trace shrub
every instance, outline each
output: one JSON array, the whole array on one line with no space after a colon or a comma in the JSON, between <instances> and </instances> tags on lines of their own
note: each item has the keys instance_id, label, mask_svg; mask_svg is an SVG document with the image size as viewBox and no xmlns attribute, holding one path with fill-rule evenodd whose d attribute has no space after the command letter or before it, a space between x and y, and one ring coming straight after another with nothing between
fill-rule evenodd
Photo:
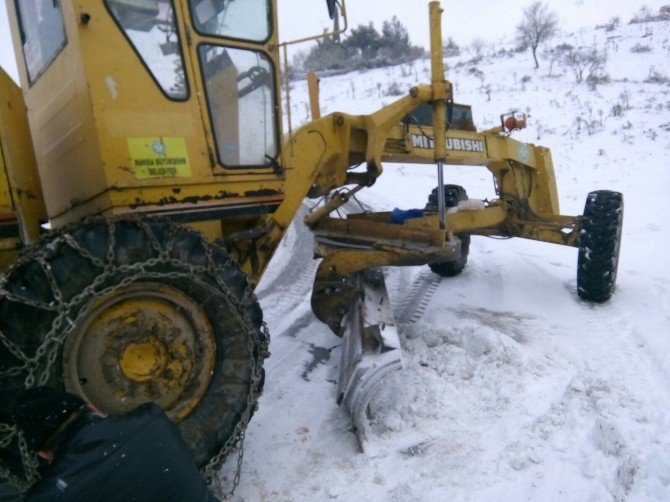
<instances>
[{"instance_id":1,"label":"shrub","mask_svg":"<svg viewBox=\"0 0 670 502\"><path fill-rule=\"evenodd\" d=\"M655 70L656 69L652 66L649 71L648 77L643 82L648 83L665 84L670 83L670 79L665 75Z\"/></svg>"},{"instance_id":2,"label":"shrub","mask_svg":"<svg viewBox=\"0 0 670 502\"><path fill-rule=\"evenodd\" d=\"M443 57L455 57L460 55L460 48L453 39L449 37L443 47Z\"/></svg>"},{"instance_id":3,"label":"shrub","mask_svg":"<svg viewBox=\"0 0 670 502\"><path fill-rule=\"evenodd\" d=\"M304 71L342 70L346 69L348 64L347 52L344 46L334 37L329 37L317 41L315 46L309 51L302 62Z\"/></svg>"},{"instance_id":4,"label":"shrub","mask_svg":"<svg viewBox=\"0 0 670 502\"><path fill-rule=\"evenodd\" d=\"M648 53L652 51L651 47L647 45L643 45L639 43L638 43L629 50L634 53Z\"/></svg>"},{"instance_id":5,"label":"shrub","mask_svg":"<svg viewBox=\"0 0 670 502\"><path fill-rule=\"evenodd\" d=\"M611 19L605 26L606 31L609 32L613 31L620 25L621 21L619 17L617 16L616 16L612 18Z\"/></svg>"},{"instance_id":6,"label":"shrub","mask_svg":"<svg viewBox=\"0 0 670 502\"><path fill-rule=\"evenodd\" d=\"M468 73L473 76L481 80L485 79L484 78L484 73L476 67L472 67L468 69Z\"/></svg>"},{"instance_id":7,"label":"shrub","mask_svg":"<svg viewBox=\"0 0 670 502\"><path fill-rule=\"evenodd\" d=\"M637 13L633 17L630 21L630 24L650 22L659 21L665 21L670 20L670 5L661 6L657 14L654 14L649 7L645 5L641 7Z\"/></svg>"},{"instance_id":8,"label":"shrub","mask_svg":"<svg viewBox=\"0 0 670 502\"><path fill-rule=\"evenodd\" d=\"M544 55L549 58L550 63L548 76L552 77L554 65L558 62L565 59L567 54L575 48L571 45L566 43L562 43L553 48L546 51Z\"/></svg>"},{"instance_id":9,"label":"shrub","mask_svg":"<svg viewBox=\"0 0 670 502\"><path fill-rule=\"evenodd\" d=\"M384 94L387 96L400 96L406 94L406 89L397 82L393 82L388 85L386 90Z\"/></svg>"},{"instance_id":10,"label":"shrub","mask_svg":"<svg viewBox=\"0 0 670 502\"><path fill-rule=\"evenodd\" d=\"M410 62L424 55L423 49L411 44L407 30L394 15L391 21L384 21L381 34L374 28L373 24L361 25L352 29L348 37L341 39L337 37L329 37L318 41L303 59L301 71L305 72L309 71L340 70L345 71L357 69L372 68Z\"/></svg>"},{"instance_id":11,"label":"shrub","mask_svg":"<svg viewBox=\"0 0 670 502\"><path fill-rule=\"evenodd\" d=\"M630 24L640 23L652 21L653 15L650 8L646 5L642 5L639 10L633 17L630 22Z\"/></svg>"},{"instance_id":12,"label":"shrub","mask_svg":"<svg viewBox=\"0 0 670 502\"><path fill-rule=\"evenodd\" d=\"M609 82L609 76L605 73L605 69L607 61L607 55L605 51L600 51L595 47L591 48L581 48L573 49L566 53L564 59L565 64L571 68L574 74L577 84L585 81L589 83L593 86L604 83Z\"/></svg>"}]
</instances>

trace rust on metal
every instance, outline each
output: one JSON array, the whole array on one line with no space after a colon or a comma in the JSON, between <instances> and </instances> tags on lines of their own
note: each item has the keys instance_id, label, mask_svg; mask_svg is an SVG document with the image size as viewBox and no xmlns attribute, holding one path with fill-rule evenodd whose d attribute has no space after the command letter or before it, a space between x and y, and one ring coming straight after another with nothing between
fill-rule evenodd
<instances>
[{"instance_id":1,"label":"rust on metal","mask_svg":"<svg viewBox=\"0 0 670 502\"><path fill-rule=\"evenodd\" d=\"M65 344L63 355L64 377L67 387L94 402L103 411L110 414L121 414L144 402L153 401L160 405L173 420L177 421L188 415L198 403L208 387L215 362L216 346L212 328L204 312L194 301L176 289L164 284L146 282L132 284L124 289L98 299L80 319Z\"/></svg>"}]
</instances>

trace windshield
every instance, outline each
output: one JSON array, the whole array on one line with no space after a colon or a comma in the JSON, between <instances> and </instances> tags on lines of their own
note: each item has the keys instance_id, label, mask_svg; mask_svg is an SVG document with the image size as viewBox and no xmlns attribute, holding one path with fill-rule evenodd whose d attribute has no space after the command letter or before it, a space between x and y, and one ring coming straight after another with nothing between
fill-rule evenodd
<instances>
[{"instance_id":1,"label":"windshield","mask_svg":"<svg viewBox=\"0 0 670 502\"><path fill-rule=\"evenodd\" d=\"M184 65L174 13L172 0L107 0L106 3L112 15L129 40L159 86L168 97L178 100L185 100L188 96L188 89L184 69Z\"/></svg>"},{"instance_id":2,"label":"windshield","mask_svg":"<svg viewBox=\"0 0 670 502\"><path fill-rule=\"evenodd\" d=\"M255 42L262 42L268 39L271 33L271 12L269 0L191 0L190 3L193 22L196 29L200 34L215 36L245 40Z\"/></svg>"}]
</instances>

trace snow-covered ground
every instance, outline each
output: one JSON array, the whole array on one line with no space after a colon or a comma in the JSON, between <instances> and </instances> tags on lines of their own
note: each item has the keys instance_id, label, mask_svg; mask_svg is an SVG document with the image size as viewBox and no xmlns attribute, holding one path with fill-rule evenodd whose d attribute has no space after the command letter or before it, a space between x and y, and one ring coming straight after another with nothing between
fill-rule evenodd
<instances>
[{"instance_id":1,"label":"snow-covered ground","mask_svg":"<svg viewBox=\"0 0 670 502\"><path fill-rule=\"evenodd\" d=\"M404 347L405 369L390 377L374 402L370 453L359 455L346 412L334 404L340 341L310 313L309 295L316 264L311 259L310 235L297 217L258 291L272 336L264 396L247 432L241 481L233 500L244 501L341 500L345 501L538 500L670 500L670 215L667 210L670 192L670 25L663 22L620 27L615 32L585 31L551 41L551 47L563 42L608 50L606 70L612 81L594 88L576 83L571 69L556 63L548 77L548 60L535 72L529 53L484 58L476 64L466 62L472 55L446 59L458 102L471 104L479 129L495 126L500 114L514 109L530 113L530 126L515 137L552 148L563 214L581 214L587 192L600 188L624 192L626 207L617 292L607 304L592 305L576 298L576 249L516 239L504 241L474 237L466 270L456 278L438 278L426 267L388 269L387 280ZM322 112L368 113L397 98L384 95L394 82L404 89L429 79L428 60L412 64L322 79ZM387 164L379 182L359 198L376 209L422 207L436 182L435 167ZM480 167L448 168L446 182L463 184L473 198L494 197L491 175ZM305 83L294 83L293 120L307 120ZM234 472L235 461L228 461L222 476ZM650 47L650 52L630 52L638 44Z\"/></svg>"}]
</instances>

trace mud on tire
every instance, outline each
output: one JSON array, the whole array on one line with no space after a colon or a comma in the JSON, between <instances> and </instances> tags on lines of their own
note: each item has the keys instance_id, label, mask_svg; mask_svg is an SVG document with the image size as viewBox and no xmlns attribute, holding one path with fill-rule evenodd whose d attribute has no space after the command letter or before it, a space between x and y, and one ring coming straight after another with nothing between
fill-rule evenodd
<instances>
[{"instance_id":1,"label":"mud on tire","mask_svg":"<svg viewBox=\"0 0 670 502\"><path fill-rule=\"evenodd\" d=\"M588 193L583 216L578 257L577 281L578 295L585 300L595 302L604 302L610 298L615 288L621 240L624 204L622 193L602 190Z\"/></svg>"},{"instance_id":2,"label":"mud on tire","mask_svg":"<svg viewBox=\"0 0 670 502\"><path fill-rule=\"evenodd\" d=\"M466 234L459 234L458 236L461 241L461 254L459 258L455 260L429 264L430 269L438 275L448 277L455 276L461 273L467 263L471 237ZM444 185L445 208L456 207L460 201L468 200L468 196L466 191L461 185ZM436 187L429 196L424 210L427 212L438 212L438 188Z\"/></svg>"}]
</instances>

